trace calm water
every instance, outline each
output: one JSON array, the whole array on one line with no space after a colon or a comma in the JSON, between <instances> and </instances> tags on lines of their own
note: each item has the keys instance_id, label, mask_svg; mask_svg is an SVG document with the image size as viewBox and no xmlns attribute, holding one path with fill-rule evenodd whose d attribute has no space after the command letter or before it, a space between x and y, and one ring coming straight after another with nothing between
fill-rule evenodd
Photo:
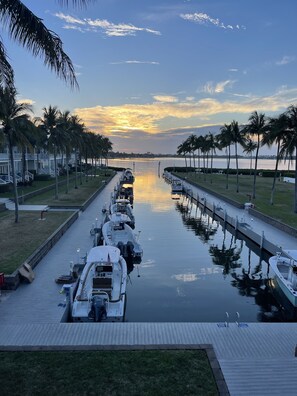
<instances>
[{"instance_id":1,"label":"calm water","mask_svg":"<svg viewBox=\"0 0 297 396\"><path fill-rule=\"evenodd\" d=\"M236 239L231 233L222 229L221 225L193 204L185 196L176 201L171 198L171 188L162 177L163 168L177 162L176 159L161 160L159 173L159 159L137 159L121 161L111 160L110 165L131 167L136 177L134 185L134 212L136 221L135 232L140 232L140 239L144 252L141 264L135 265L130 273L127 289L127 298L126 321L136 322L222 322L226 320L227 311L231 321L236 321L238 311L241 321L251 322L264 321L297 321L296 311L272 284L273 271L270 271L267 262L268 257L259 257L259 251L251 243ZM268 170L270 164L265 161ZM258 166L264 168L264 163Z\"/></svg>"}]
</instances>

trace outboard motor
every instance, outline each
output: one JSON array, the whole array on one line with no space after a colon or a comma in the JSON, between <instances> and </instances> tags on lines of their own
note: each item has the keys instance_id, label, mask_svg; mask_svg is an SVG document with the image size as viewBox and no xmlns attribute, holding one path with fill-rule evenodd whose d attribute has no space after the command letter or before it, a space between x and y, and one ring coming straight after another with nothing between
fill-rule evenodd
<instances>
[{"instance_id":1,"label":"outboard motor","mask_svg":"<svg viewBox=\"0 0 297 396\"><path fill-rule=\"evenodd\" d=\"M134 254L134 246L132 242L130 241L128 241L127 244L127 258L132 259Z\"/></svg>"},{"instance_id":2,"label":"outboard motor","mask_svg":"<svg viewBox=\"0 0 297 396\"><path fill-rule=\"evenodd\" d=\"M118 242L117 247L120 251L122 256L123 256L124 249L124 245L123 242Z\"/></svg>"},{"instance_id":3,"label":"outboard motor","mask_svg":"<svg viewBox=\"0 0 297 396\"><path fill-rule=\"evenodd\" d=\"M92 298L92 302L91 309L88 316L90 317L88 318L92 320L95 322L101 322L101 321L106 319L107 314L106 307L106 302L104 298L100 296L95 296Z\"/></svg>"}]
</instances>

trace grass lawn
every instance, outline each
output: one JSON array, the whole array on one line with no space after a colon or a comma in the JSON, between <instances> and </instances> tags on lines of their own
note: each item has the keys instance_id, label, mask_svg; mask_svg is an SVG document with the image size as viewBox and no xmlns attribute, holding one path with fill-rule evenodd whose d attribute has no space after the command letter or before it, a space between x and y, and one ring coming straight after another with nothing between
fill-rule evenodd
<instances>
[{"instance_id":1,"label":"grass lawn","mask_svg":"<svg viewBox=\"0 0 297 396\"><path fill-rule=\"evenodd\" d=\"M277 179L274 197L274 204L270 205L271 190L273 179L274 178L257 176L256 185L256 198L251 201L255 204L255 209L279 221L296 228L297 226L297 215L294 211L294 184L286 183ZM239 193L236 192L236 175L229 175L229 188L226 189L226 174L219 174L207 175L204 181L204 174L184 173L176 173L177 176L185 177L198 185L199 185L222 195L239 203L244 203L249 202L249 197L252 193L253 185L253 176L243 175L239 175Z\"/></svg>"},{"instance_id":2,"label":"grass lawn","mask_svg":"<svg viewBox=\"0 0 297 396\"><path fill-rule=\"evenodd\" d=\"M6 395L72 395L136 395L172 395L219 395L206 352L202 350L171 350L155 351L141 350L139 351L104 351L68 352L0 352L0 372L1 394Z\"/></svg>"},{"instance_id":3,"label":"grass lawn","mask_svg":"<svg viewBox=\"0 0 297 396\"><path fill-rule=\"evenodd\" d=\"M56 205L69 206L78 206L83 204L104 182L113 172L101 172L95 177L90 177L92 176L82 178L82 184L80 184L80 178L78 178L78 188L74 189L75 183L73 179L69 185L69 191L67 195L65 192L67 185L59 186L58 200L55 199L55 188L52 190L39 195L29 199L25 201L25 204L44 204L52 206Z\"/></svg>"},{"instance_id":4,"label":"grass lawn","mask_svg":"<svg viewBox=\"0 0 297 396\"><path fill-rule=\"evenodd\" d=\"M6 274L11 274L35 251L59 226L65 222L72 212L49 212L45 214L46 220L40 221L40 211L30 212L19 211L19 223L14 223L14 211L1 212L0 221L0 272L4 272Z\"/></svg>"}]
</instances>

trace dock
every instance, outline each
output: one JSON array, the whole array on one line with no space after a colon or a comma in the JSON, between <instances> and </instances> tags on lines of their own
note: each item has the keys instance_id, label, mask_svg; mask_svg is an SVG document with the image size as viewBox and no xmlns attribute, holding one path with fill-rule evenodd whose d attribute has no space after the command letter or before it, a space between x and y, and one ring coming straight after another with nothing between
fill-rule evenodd
<instances>
[{"instance_id":1,"label":"dock","mask_svg":"<svg viewBox=\"0 0 297 396\"><path fill-rule=\"evenodd\" d=\"M297 358L295 352L297 341L297 323L240 323L236 317L230 318L230 322L216 323L65 323L65 310L66 306L65 295L60 293L62 287L54 282L57 275L69 273L69 263L83 257L93 245L93 238L90 234L91 225L97 219L99 223L104 208L119 177L118 174L79 217L53 248L42 260L35 269L35 281L31 284L22 283L16 291L1 294L0 299L0 351L21 350L76 350L174 348L194 348L212 345L218 362L217 370L221 371L230 394L235 396L246 395L296 395L297 383ZM281 245L285 249L296 249L296 239L256 218L248 218L248 212L234 207L208 194L208 199L218 205L223 205L230 217L240 218L244 215L249 228L258 235L264 234L266 239L277 246ZM228 394L222 385L221 394ZM192 186L193 194L200 193Z\"/></svg>"}]
</instances>

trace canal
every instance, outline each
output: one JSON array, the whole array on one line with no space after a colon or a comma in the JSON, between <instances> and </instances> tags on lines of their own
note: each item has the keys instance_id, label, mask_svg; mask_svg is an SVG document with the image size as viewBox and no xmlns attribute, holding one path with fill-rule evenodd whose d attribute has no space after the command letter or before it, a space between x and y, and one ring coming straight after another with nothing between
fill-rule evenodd
<instances>
[{"instance_id":1,"label":"canal","mask_svg":"<svg viewBox=\"0 0 297 396\"><path fill-rule=\"evenodd\" d=\"M296 311L277 288L273 278L273 272L267 263L269 257L262 253L249 241L238 239L232 232L225 229L201 208L184 196L172 200L170 185L162 177L164 167L172 165L172 160L133 159L122 161L113 160L110 165L131 167L135 173L134 197L135 233L139 233L139 239L144 251L142 262L130 269L127 290L127 303L125 320L131 322L213 322L222 323L226 321L260 322L297 321Z\"/></svg>"}]
</instances>

